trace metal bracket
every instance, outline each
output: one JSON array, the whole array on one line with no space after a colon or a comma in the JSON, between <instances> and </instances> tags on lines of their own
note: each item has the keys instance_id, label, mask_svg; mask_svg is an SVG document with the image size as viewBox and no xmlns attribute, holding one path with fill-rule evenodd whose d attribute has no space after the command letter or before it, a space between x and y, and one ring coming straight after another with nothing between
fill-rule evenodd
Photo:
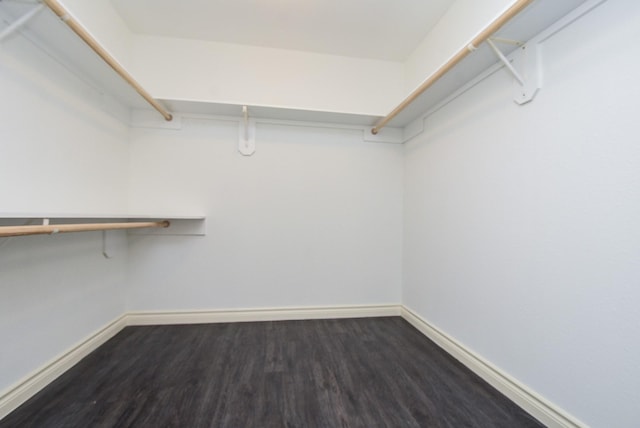
<instances>
[{"instance_id":1,"label":"metal bracket","mask_svg":"<svg viewBox=\"0 0 640 428\"><path fill-rule=\"evenodd\" d=\"M243 111L243 120L241 120L239 127L240 134L239 139L238 151L245 156L252 156L255 152L255 120L249 118L247 106L243 106L242 113Z\"/></svg>"},{"instance_id":2,"label":"metal bracket","mask_svg":"<svg viewBox=\"0 0 640 428\"><path fill-rule=\"evenodd\" d=\"M510 55L511 59L507 58L494 43L496 41L504 41L501 39L487 39L487 43L509 71L515 77L514 86L514 101L521 105L532 101L541 87L541 77L539 47L537 44L530 46L527 44L521 46ZM507 41L512 44L516 44L519 42Z\"/></svg>"},{"instance_id":3,"label":"metal bracket","mask_svg":"<svg viewBox=\"0 0 640 428\"><path fill-rule=\"evenodd\" d=\"M0 42L2 41L13 33L18 30L23 26L38 13L46 7L44 4L40 4L26 13L21 17L17 19L0 33Z\"/></svg>"},{"instance_id":4,"label":"metal bracket","mask_svg":"<svg viewBox=\"0 0 640 428\"><path fill-rule=\"evenodd\" d=\"M113 258L114 254L109 236L110 236L107 231L103 230L102 233L102 254L104 258L109 259Z\"/></svg>"},{"instance_id":5,"label":"metal bracket","mask_svg":"<svg viewBox=\"0 0 640 428\"><path fill-rule=\"evenodd\" d=\"M521 74L524 80L523 86L514 81L514 101L521 105L532 101L542 86L542 66L540 50L541 46L536 43L531 43L523 46L514 52L512 65L521 71Z\"/></svg>"}]
</instances>

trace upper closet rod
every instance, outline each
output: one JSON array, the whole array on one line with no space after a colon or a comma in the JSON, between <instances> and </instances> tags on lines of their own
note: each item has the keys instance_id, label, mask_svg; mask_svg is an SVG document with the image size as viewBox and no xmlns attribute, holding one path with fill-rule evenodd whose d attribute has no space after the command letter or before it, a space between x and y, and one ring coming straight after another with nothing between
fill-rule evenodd
<instances>
[{"instance_id":1,"label":"upper closet rod","mask_svg":"<svg viewBox=\"0 0 640 428\"><path fill-rule=\"evenodd\" d=\"M77 232L115 230L149 228L164 228L169 227L170 221L157 221L155 222L140 222L118 223L97 223L75 224L60 224L52 225L48 224L40 225L12 226L4 226L0 227L0 237L8 237L32 235Z\"/></svg>"},{"instance_id":2,"label":"upper closet rod","mask_svg":"<svg viewBox=\"0 0 640 428\"><path fill-rule=\"evenodd\" d=\"M424 92L428 89L438 80L465 58L468 54L477 49L479 45L485 41L508 21L519 13L531 3L536 0L518 0L514 4L473 39L471 43L462 49L415 90L390 113L376 123L371 132L375 135L402 111Z\"/></svg>"},{"instance_id":3,"label":"upper closet rod","mask_svg":"<svg viewBox=\"0 0 640 428\"><path fill-rule=\"evenodd\" d=\"M59 4L57 0L43 0L44 3L63 21L94 51L115 71L128 83L155 109L168 121L172 120L173 116L138 83L97 41L75 20L70 16L63 6Z\"/></svg>"}]
</instances>

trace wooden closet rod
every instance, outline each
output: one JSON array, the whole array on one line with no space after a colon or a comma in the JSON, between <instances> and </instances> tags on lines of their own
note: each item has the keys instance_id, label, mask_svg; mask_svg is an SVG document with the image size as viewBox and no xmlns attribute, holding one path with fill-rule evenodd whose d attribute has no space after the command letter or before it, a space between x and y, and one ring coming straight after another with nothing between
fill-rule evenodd
<instances>
[{"instance_id":1,"label":"wooden closet rod","mask_svg":"<svg viewBox=\"0 0 640 428\"><path fill-rule=\"evenodd\" d=\"M391 113L379 120L371 130L372 134L376 134L394 118L417 98L448 72L481 44L502 27L506 23L535 0L517 0L514 4L473 39L471 43L462 49L425 81L394 109Z\"/></svg>"},{"instance_id":2,"label":"wooden closet rod","mask_svg":"<svg viewBox=\"0 0 640 428\"><path fill-rule=\"evenodd\" d=\"M149 228L164 228L169 227L170 221L158 221L156 222L139 222L117 223L97 223L75 224L39 225L11 226L4 226L0 227L0 237L8 237L32 235L95 231L132 229Z\"/></svg>"},{"instance_id":3,"label":"wooden closet rod","mask_svg":"<svg viewBox=\"0 0 640 428\"><path fill-rule=\"evenodd\" d=\"M173 116L138 83L97 41L75 20L70 16L65 8L56 0L43 0L44 3L64 22L121 77L130 85L155 109L168 121L172 120Z\"/></svg>"}]
</instances>

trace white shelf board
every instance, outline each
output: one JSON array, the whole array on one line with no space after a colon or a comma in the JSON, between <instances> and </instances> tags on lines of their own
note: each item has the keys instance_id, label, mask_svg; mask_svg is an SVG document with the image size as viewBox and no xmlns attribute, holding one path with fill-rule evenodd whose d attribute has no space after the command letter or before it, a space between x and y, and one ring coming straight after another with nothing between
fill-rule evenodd
<instances>
[{"instance_id":1,"label":"white shelf board","mask_svg":"<svg viewBox=\"0 0 640 428\"><path fill-rule=\"evenodd\" d=\"M268 119L288 121L327 123L358 126L373 126L383 115L376 115L356 113L300 109L285 107L247 104L250 117L262 119ZM187 100L160 99L160 101L172 111L178 113L243 117L242 104L234 104Z\"/></svg>"}]
</instances>

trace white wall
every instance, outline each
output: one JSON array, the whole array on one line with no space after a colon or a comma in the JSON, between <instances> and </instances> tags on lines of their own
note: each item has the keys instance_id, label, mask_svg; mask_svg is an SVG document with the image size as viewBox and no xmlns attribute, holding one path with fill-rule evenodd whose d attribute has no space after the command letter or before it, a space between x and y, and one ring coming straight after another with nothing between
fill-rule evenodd
<instances>
[{"instance_id":1,"label":"white wall","mask_svg":"<svg viewBox=\"0 0 640 428\"><path fill-rule=\"evenodd\" d=\"M4 179L0 180L0 212L70 212L87 213L122 212L126 210L127 138L128 127L113 117L125 115L111 108L97 91L76 77L63 66L17 34L2 43L0 51L0 91L3 101L0 105L2 120L0 124L0 170ZM102 110L107 108L113 115Z\"/></svg>"},{"instance_id":2,"label":"white wall","mask_svg":"<svg viewBox=\"0 0 640 428\"><path fill-rule=\"evenodd\" d=\"M354 113L385 116L393 107L396 101L403 96L403 63L344 57L296 51L181 39L137 35L134 39L132 72L157 98L268 106L313 110Z\"/></svg>"},{"instance_id":3,"label":"white wall","mask_svg":"<svg viewBox=\"0 0 640 428\"><path fill-rule=\"evenodd\" d=\"M25 237L18 239L0 238L0 339L3 351L0 355L0 396L12 386L35 370L39 369L115 319L124 312L124 296L126 250L126 240L123 234L118 234L112 247L117 257L110 260L103 259L101 236L99 232L74 235Z\"/></svg>"},{"instance_id":4,"label":"white wall","mask_svg":"<svg viewBox=\"0 0 640 428\"><path fill-rule=\"evenodd\" d=\"M0 213L53 213L60 212L91 213L123 211L126 204L127 127L102 110L100 96L22 38L16 35L4 41L0 47L0 118ZM39 368L121 314L124 309L123 286L125 282L126 239L122 233L114 236L113 247L116 258L107 261L102 256L102 241L99 232L77 235L0 238L0 383L0 396L12 385L34 370Z\"/></svg>"},{"instance_id":5,"label":"white wall","mask_svg":"<svg viewBox=\"0 0 640 428\"><path fill-rule=\"evenodd\" d=\"M513 4L516 0L457 0L448 10L407 59L404 64L404 91L407 95L414 90L452 57L462 48L468 45L485 27L499 16Z\"/></svg>"},{"instance_id":6,"label":"white wall","mask_svg":"<svg viewBox=\"0 0 640 428\"><path fill-rule=\"evenodd\" d=\"M132 56L131 47L134 35L130 30L119 14L117 13L110 0L60 0L60 2L65 8L91 35L95 39L119 62L126 67L130 66Z\"/></svg>"},{"instance_id":7,"label":"white wall","mask_svg":"<svg viewBox=\"0 0 640 428\"><path fill-rule=\"evenodd\" d=\"M398 145L364 143L360 131L285 126L259 123L257 129L257 152L250 158L237 153L238 123L187 118L181 131L133 129L131 140L131 206L153 207L160 211L174 211L178 207L207 214L207 235L203 237L130 237L129 310L177 310L387 304L400 302L402 213L402 147Z\"/></svg>"},{"instance_id":8,"label":"white wall","mask_svg":"<svg viewBox=\"0 0 640 428\"><path fill-rule=\"evenodd\" d=\"M640 341L640 288L640 146L637 134L640 62L635 44L640 34L640 3L611 0L543 45L545 86L532 103L518 108L512 101L511 81L506 72L498 73L426 120L426 132L406 145L404 261L403 301L420 315L587 424L596 427L627 427L637 425L637 404L640 400Z\"/></svg>"}]
</instances>

